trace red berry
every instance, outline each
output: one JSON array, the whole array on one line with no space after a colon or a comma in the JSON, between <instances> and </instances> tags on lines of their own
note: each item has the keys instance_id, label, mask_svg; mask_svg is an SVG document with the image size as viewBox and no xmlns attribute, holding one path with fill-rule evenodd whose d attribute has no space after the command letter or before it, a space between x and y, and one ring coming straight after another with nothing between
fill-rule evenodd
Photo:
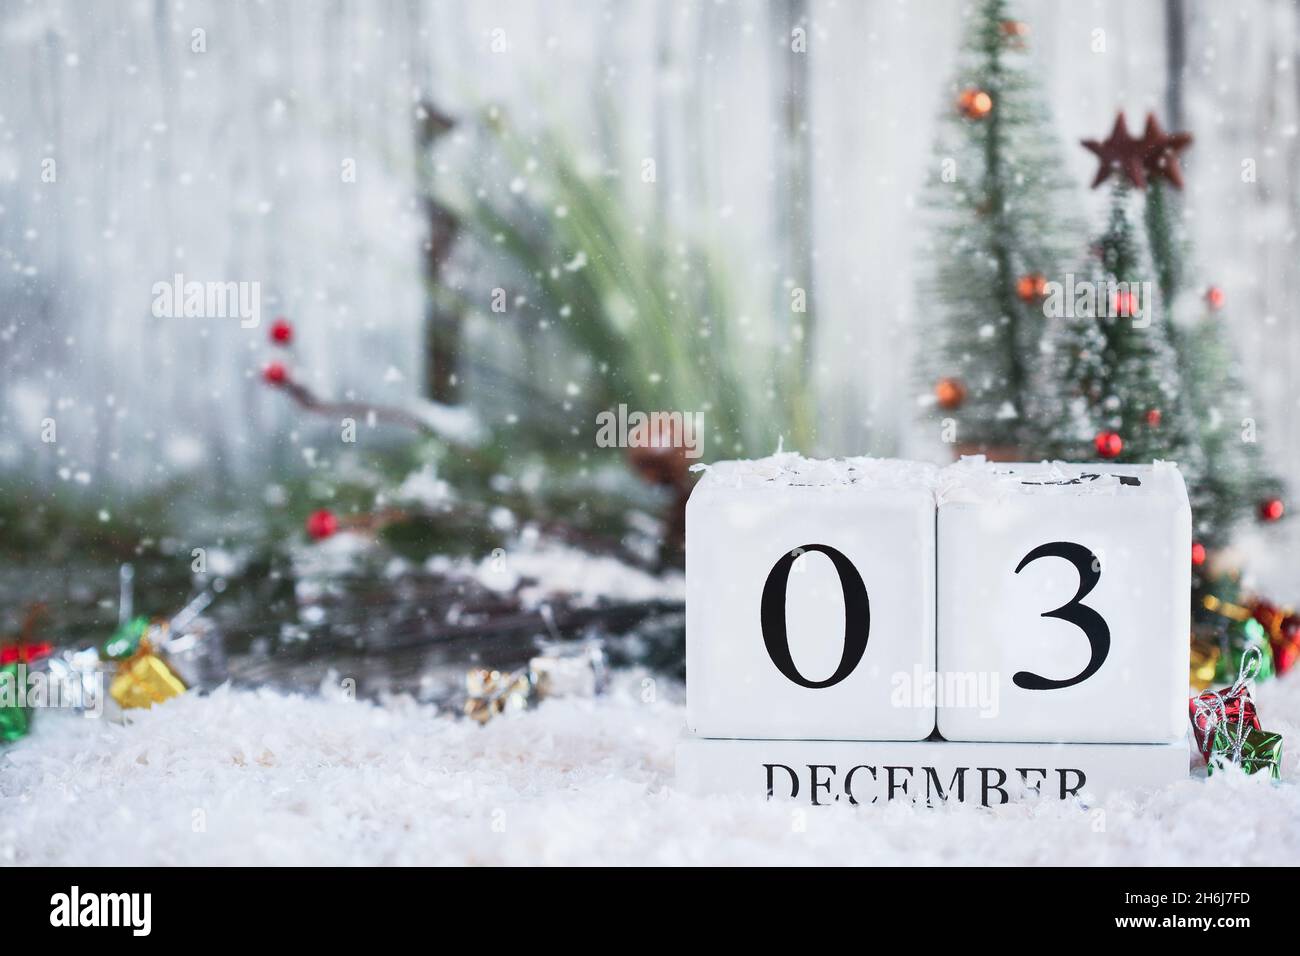
<instances>
[{"instance_id":1,"label":"red berry","mask_svg":"<svg viewBox=\"0 0 1300 956\"><path fill-rule=\"evenodd\" d=\"M1193 565L1199 567L1205 563L1207 555L1204 545L1198 542L1194 542L1192 546L1192 552L1191 556Z\"/></svg>"},{"instance_id":2,"label":"red berry","mask_svg":"<svg viewBox=\"0 0 1300 956\"><path fill-rule=\"evenodd\" d=\"M270 328L270 338L275 344L286 345L290 343L293 337L293 328L291 323L282 317L278 317L273 323Z\"/></svg>"},{"instance_id":3,"label":"red berry","mask_svg":"<svg viewBox=\"0 0 1300 956\"><path fill-rule=\"evenodd\" d=\"M1214 310L1221 308L1225 300L1225 294L1222 289L1216 286L1210 286L1207 290L1205 296L1206 301L1210 308Z\"/></svg>"},{"instance_id":4,"label":"red berry","mask_svg":"<svg viewBox=\"0 0 1300 956\"><path fill-rule=\"evenodd\" d=\"M1162 420L1162 413L1160 409L1156 408L1152 408L1146 412L1146 421L1150 427L1159 427Z\"/></svg>"},{"instance_id":5,"label":"red berry","mask_svg":"<svg viewBox=\"0 0 1300 956\"><path fill-rule=\"evenodd\" d=\"M263 379L269 384L278 386L284 384L288 379L288 374L284 365L279 362L270 362L263 368Z\"/></svg>"},{"instance_id":6,"label":"red berry","mask_svg":"<svg viewBox=\"0 0 1300 956\"><path fill-rule=\"evenodd\" d=\"M1261 520L1268 522L1274 522L1282 518L1285 512L1285 506L1283 501L1279 498L1271 498L1261 503L1259 507L1259 515Z\"/></svg>"},{"instance_id":7,"label":"red berry","mask_svg":"<svg viewBox=\"0 0 1300 956\"><path fill-rule=\"evenodd\" d=\"M327 509L320 509L311 513L307 519L305 527L309 536L316 540L322 540L331 536L338 531L338 520L334 513Z\"/></svg>"},{"instance_id":8,"label":"red berry","mask_svg":"<svg viewBox=\"0 0 1300 956\"><path fill-rule=\"evenodd\" d=\"M1113 304L1112 315L1128 317L1136 315L1137 300L1133 293L1125 290L1121 290L1116 293Z\"/></svg>"},{"instance_id":9,"label":"red berry","mask_svg":"<svg viewBox=\"0 0 1300 956\"><path fill-rule=\"evenodd\" d=\"M1124 444L1122 438L1118 433L1110 431L1102 431L1095 436L1094 443L1097 452L1102 458L1111 459L1118 457L1123 450Z\"/></svg>"}]
</instances>

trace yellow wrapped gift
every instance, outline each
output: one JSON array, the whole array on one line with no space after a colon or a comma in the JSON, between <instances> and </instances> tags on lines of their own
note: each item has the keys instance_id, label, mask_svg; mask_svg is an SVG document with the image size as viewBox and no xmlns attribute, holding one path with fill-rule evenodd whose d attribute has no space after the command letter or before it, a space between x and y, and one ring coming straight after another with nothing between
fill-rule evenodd
<instances>
[{"instance_id":1,"label":"yellow wrapped gift","mask_svg":"<svg viewBox=\"0 0 1300 956\"><path fill-rule=\"evenodd\" d=\"M109 687L110 696L124 709L137 708L147 708L181 694L186 690L186 686L161 656L157 654L147 639L142 639L136 652L121 664Z\"/></svg>"}]
</instances>

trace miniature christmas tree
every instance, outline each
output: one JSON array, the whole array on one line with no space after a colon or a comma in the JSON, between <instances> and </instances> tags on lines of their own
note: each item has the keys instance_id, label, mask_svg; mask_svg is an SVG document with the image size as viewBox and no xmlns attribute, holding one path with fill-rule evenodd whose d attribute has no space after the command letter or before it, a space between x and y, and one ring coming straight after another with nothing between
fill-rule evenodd
<instances>
[{"instance_id":1,"label":"miniature christmas tree","mask_svg":"<svg viewBox=\"0 0 1300 956\"><path fill-rule=\"evenodd\" d=\"M1130 214L1131 194L1127 181L1115 185L1107 227L1094 246L1097 261L1091 279L1079 285L1079 290L1048 351L1054 358L1055 380L1044 390L1053 434L1045 449L1053 456L1079 461L1097 457L1124 462L1178 461L1194 494L1202 468L1201 456L1184 397L1177 354L1170 339L1170 329L1154 291L1150 265Z\"/></svg>"},{"instance_id":2,"label":"miniature christmas tree","mask_svg":"<svg viewBox=\"0 0 1300 956\"><path fill-rule=\"evenodd\" d=\"M957 440L964 450L980 450L1007 458L1039 444L1043 436L1041 425L1028 414L1044 324L1042 308L1047 283L1060 272L1071 232L1065 194L1071 187L1060 171L1059 153L1048 131L1049 119L1025 65L1026 25L1010 17L1005 0L984 0L970 23L954 87L955 100L943 117L935 174L928 191L936 221L932 244L934 268L923 296L936 315L935 348L922 358L923 375L943 416L957 419Z\"/></svg>"},{"instance_id":3,"label":"miniature christmas tree","mask_svg":"<svg viewBox=\"0 0 1300 956\"><path fill-rule=\"evenodd\" d=\"M1261 678L1272 673L1273 646L1290 655L1292 641L1284 627L1289 614L1241 595L1239 574L1216 571L1208 554L1228 543L1234 525L1254 506L1263 520L1278 520L1284 509L1277 483L1266 475L1249 411L1247 391L1217 312L1224 300L1221 291L1212 288L1204 297L1188 295L1187 245L1180 233L1177 198L1171 188L1182 188L1178 154L1191 142L1188 134L1166 134L1151 116L1141 139L1130 136L1121 112L1108 139L1083 143L1101 160L1093 188L1117 174L1107 228L1094 248L1098 265L1077 296L1049 304L1048 313L1065 316L1048 343L1049 362L1035 411L1052 430L1047 453L1060 458L1099 457L1124 461L1175 460L1187 479L1193 514L1193 681L1230 680L1251 646L1262 650ZM1145 231L1139 235L1132 223L1133 189L1142 191ZM1196 321L1181 328L1172 319L1199 298L1204 304ZM1088 433L1095 429L1091 448L1086 447Z\"/></svg>"}]
</instances>

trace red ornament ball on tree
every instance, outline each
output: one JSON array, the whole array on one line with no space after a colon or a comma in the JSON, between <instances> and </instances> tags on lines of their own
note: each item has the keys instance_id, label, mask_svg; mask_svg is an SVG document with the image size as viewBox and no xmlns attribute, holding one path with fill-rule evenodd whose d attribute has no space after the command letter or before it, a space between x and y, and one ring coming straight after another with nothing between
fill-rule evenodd
<instances>
[{"instance_id":1,"label":"red ornament ball on tree","mask_svg":"<svg viewBox=\"0 0 1300 956\"><path fill-rule=\"evenodd\" d=\"M1032 273L1020 277L1017 281L1017 295L1023 302L1030 303L1042 299L1046 294L1047 277L1041 273Z\"/></svg>"},{"instance_id":2,"label":"red ornament ball on tree","mask_svg":"<svg viewBox=\"0 0 1300 956\"><path fill-rule=\"evenodd\" d=\"M293 328L291 323L286 319L282 317L278 317L273 323L270 328L270 337L273 342L280 345L287 345L291 343L293 336Z\"/></svg>"},{"instance_id":3,"label":"red ornament ball on tree","mask_svg":"<svg viewBox=\"0 0 1300 956\"><path fill-rule=\"evenodd\" d=\"M338 520L334 513L327 509L320 509L311 513L307 519L306 524L307 533L315 540L322 540L331 536L338 531Z\"/></svg>"},{"instance_id":4,"label":"red ornament ball on tree","mask_svg":"<svg viewBox=\"0 0 1300 956\"><path fill-rule=\"evenodd\" d=\"M1130 317L1135 315L1137 306L1137 300L1131 291L1121 290L1116 293L1112 303L1112 315L1117 316Z\"/></svg>"},{"instance_id":5,"label":"red ornament ball on tree","mask_svg":"<svg viewBox=\"0 0 1300 956\"><path fill-rule=\"evenodd\" d=\"M1199 567L1205 563L1207 557L1207 553L1204 545L1199 542L1194 542L1192 546L1191 553L1192 564Z\"/></svg>"},{"instance_id":6,"label":"red ornament ball on tree","mask_svg":"<svg viewBox=\"0 0 1300 956\"><path fill-rule=\"evenodd\" d=\"M284 365L279 362L271 362L266 365L263 370L263 380L269 384L277 386L285 383L288 379L288 374Z\"/></svg>"},{"instance_id":7,"label":"red ornament ball on tree","mask_svg":"<svg viewBox=\"0 0 1300 956\"><path fill-rule=\"evenodd\" d=\"M963 404L966 397L966 388L958 378L946 377L939 380L935 385L934 392L937 403L943 410L955 410Z\"/></svg>"},{"instance_id":8,"label":"red ornament ball on tree","mask_svg":"<svg viewBox=\"0 0 1300 956\"><path fill-rule=\"evenodd\" d=\"M1279 498L1272 498L1262 502L1259 506L1259 516L1262 521L1269 522L1274 522L1282 518L1285 513L1285 506L1283 501Z\"/></svg>"},{"instance_id":9,"label":"red ornament ball on tree","mask_svg":"<svg viewBox=\"0 0 1300 956\"><path fill-rule=\"evenodd\" d=\"M1216 310L1220 309L1224 303L1225 299L1225 293L1220 287L1214 286L1210 286L1205 293L1205 298L1207 303L1211 309Z\"/></svg>"},{"instance_id":10,"label":"red ornament ball on tree","mask_svg":"<svg viewBox=\"0 0 1300 956\"><path fill-rule=\"evenodd\" d=\"M1117 457L1122 453L1124 445L1123 439L1118 433L1111 431L1098 432L1094 439L1094 445L1098 455L1106 459L1112 459Z\"/></svg>"},{"instance_id":11,"label":"red ornament ball on tree","mask_svg":"<svg viewBox=\"0 0 1300 956\"><path fill-rule=\"evenodd\" d=\"M967 88L961 92L958 98L958 108L966 116L971 119L982 119L990 113L993 107L992 97L985 91L975 88Z\"/></svg>"},{"instance_id":12,"label":"red ornament ball on tree","mask_svg":"<svg viewBox=\"0 0 1300 956\"><path fill-rule=\"evenodd\" d=\"M1148 410L1145 417L1148 425L1154 428L1160 426L1162 419L1162 413L1160 409L1154 408Z\"/></svg>"}]
</instances>

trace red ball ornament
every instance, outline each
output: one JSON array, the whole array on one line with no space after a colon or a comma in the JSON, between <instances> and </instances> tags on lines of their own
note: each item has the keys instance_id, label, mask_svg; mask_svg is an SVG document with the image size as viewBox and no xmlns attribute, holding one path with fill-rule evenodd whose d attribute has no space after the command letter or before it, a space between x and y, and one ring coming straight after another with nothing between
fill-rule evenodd
<instances>
[{"instance_id":1,"label":"red ball ornament","mask_svg":"<svg viewBox=\"0 0 1300 956\"><path fill-rule=\"evenodd\" d=\"M1028 36L1030 32L1030 28L1027 23L1020 21L1008 19L1000 22L999 24L1002 35L1007 38L1023 38Z\"/></svg>"},{"instance_id":2,"label":"red ball ornament","mask_svg":"<svg viewBox=\"0 0 1300 956\"><path fill-rule=\"evenodd\" d=\"M1136 314L1137 300L1132 292L1125 290L1121 290L1116 293L1112 303L1112 316L1132 317Z\"/></svg>"},{"instance_id":3,"label":"red ball ornament","mask_svg":"<svg viewBox=\"0 0 1300 956\"><path fill-rule=\"evenodd\" d=\"M275 386L283 385L288 379L288 374L284 365L279 362L270 362L263 369L263 378L266 383Z\"/></svg>"},{"instance_id":4,"label":"red ball ornament","mask_svg":"<svg viewBox=\"0 0 1300 956\"><path fill-rule=\"evenodd\" d=\"M1148 425L1153 428L1159 427L1162 420L1162 413L1160 409L1156 408L1152 408L1147 411L1145 418Z\"/></svg>"},{"instance_id":5,"label":"red ball ornament","mask_svg":"<svg viewBox=\"0 0 1300 956\"><path fill-rule=\"evenodd\" d=\"M1041 273L1031 273L1020 277L1017 281L1017 295L1023 302L1030 303L1040 300L1046 296L1047 277Z\"/></svg>"},{"instance_id":6,"label":"red ball ornament","mask_svg":"<svg viewBox=\"0 0 1300 956\"><path fill-rule=\"evenodd\" d=\"M1192 564L1198 567L1204 565L1207 557L1207 553L1204 545L1199 542L1194 542L1192 546L1191 553Z\"/></svg>"},{"instance_id":7,"label":"red ball ornament","mask_svg":"<svg viewBox=\"0 0 1300 956\"><path fill-rule=\"evenodd\" d=\"M1260 503L1258 511L1260 520L1267 522L1274 522L1282 518L1285 513L1285 506L1283 501L1279 498L1271 498Z\"/></svg>"},{"instance_id":8,"label":"red ball ornament","mask_svg":"<svg viewBox=\"0 0 1300 956\"><path fill-rule=\"evenodd\" d=\"M270 337L273 342L280 345L287 345L291 343L293 336L293 328L291 323L286 319L282 317L278 317L273 323L270 328Z\"/></svg>"},{"instance_id":9,"label":"red ball ornament","mask_svg":"<svg viewBox=\"0 0 1300 956\"><path fill-rule=\"evenodd\" d=\"M944 410L956 410L964 403L967 393L964 385L958 378L946 377L939 380L935 385L934 392L937 404Z\"/></svg>"},{"instance_id":10,"label":"red ball ornament","mask_svg":"<svg viewBox=\"0 0 1300 956\"><path fill-rule=\"evenodd\" d=\"M992 97L985 91L973 87L965 89L960 93L957 103L959 109L968 119L982 119L990 113L993 107Z\"/></svg>"},{"instance_id":11,"label":"red ball ornament","mask_svg":"<svg viewBox=\"0 0 1300 956\"><path fill-rule=\"evenodd\" d=\"M1218 310L1223 306L1225 299L1225 293L1220 287L1214 286L1210 286L1205 293L1205 298L1207 303L1212 310Z\"/></svg>"},{"instance_id":12,"label":"red ball ornament","mask_svg":"<svg viewBox=\"0 0 1300 956\"><path fill-rule=\"evenodd\" d=\"M1123 439L1118 433L1111 431L1101 431L1094 437L1094 445L1098 455L1106 459L1114 459L1122 453L1124 445Z\"/></svg>"},{"instance_id":13,"label":"red ball ornament","mask_svg":"<svg viewBox=\"0 0 1300 956\"><path fill-rule=\"evenodd\" d=\"M331 536L338 531L338 520L334 513L327 509L320 509L310 514L306 522L306 529L309 536L316 540L322 540Z\"/></svg>"}]
</instances>

